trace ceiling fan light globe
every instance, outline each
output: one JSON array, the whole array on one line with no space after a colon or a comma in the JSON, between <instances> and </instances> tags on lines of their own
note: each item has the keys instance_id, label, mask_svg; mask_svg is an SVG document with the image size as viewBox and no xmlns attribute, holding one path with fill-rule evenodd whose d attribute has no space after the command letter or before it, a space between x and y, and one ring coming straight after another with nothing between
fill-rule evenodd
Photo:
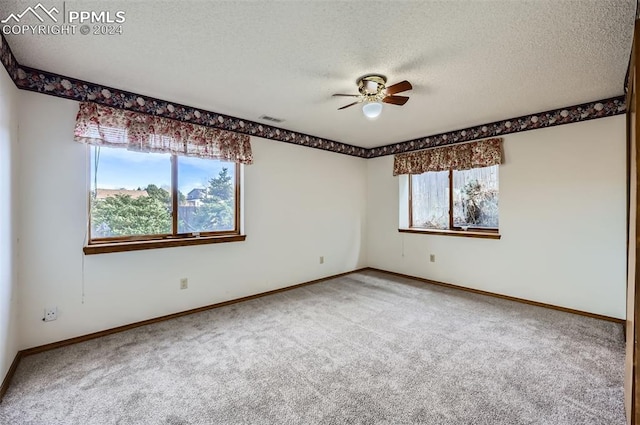
<instances>
[{"instance_id":1,"label":"ceiling fan light globe","mask_svg":"<svg viewBox=\"0 0 640 425\"><path fill-rule=\"evenodd\" d=\"M376 118L381 114L383 107L382 103L378 102L368 102L363 105L362 109L363 113L366 117L370 119L374 119Z\"/></svg>"}]
</instances>

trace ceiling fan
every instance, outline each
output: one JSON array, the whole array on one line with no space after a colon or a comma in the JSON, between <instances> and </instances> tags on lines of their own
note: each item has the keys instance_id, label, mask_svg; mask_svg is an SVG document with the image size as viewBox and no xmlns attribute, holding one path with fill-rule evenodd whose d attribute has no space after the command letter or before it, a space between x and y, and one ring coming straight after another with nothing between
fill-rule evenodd
<instances>
[{"instance_id":1,"label":"ceiling fan","mask_svg":"<svg viewBox=\"0 0 640 425\"><path fill-rule=\"evenodd\" d=\"M363 108L364 115L369 118L375 118L380 115L383 103L387 103L402 106L410 99L406 96L397 96L396 94L413 89L411 83L405 80L387 87L386 84L386 77L378 74L372 74L361 77L357 82L358 86L359 95L351 94L333 94L333 96L344 97L355 97L359 100L337 109L342 110L360 103L364 103Z\"/></svg>"}]
</instances>

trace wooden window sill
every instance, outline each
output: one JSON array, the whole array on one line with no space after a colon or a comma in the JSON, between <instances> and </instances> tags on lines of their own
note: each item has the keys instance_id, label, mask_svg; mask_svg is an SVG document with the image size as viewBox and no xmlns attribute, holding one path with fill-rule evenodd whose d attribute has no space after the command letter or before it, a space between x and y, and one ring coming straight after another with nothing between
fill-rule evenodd
<instances>
[{"instance_id":1,"label":"wooden window sill","mask_svg":"<svg viewBox=\"0 0 640 425\"><path fill-rule=\"evenodd\" d=\"M434 229L412 228L401 228L397 230L402 233L414 233L419 234L440 235L447 236L466 237L475 238L496 239L500 239L501 235L497 231L457 230L444 230Z\"/></svg>"},{"instance_id":2,"label":"wooden window sill","mask_svg":"<svg viewBox=\"0 0 640 425\"><path fill-rule=\"evenodd\" d=\"M172 238L157 240L129 241L123 242L110 242L89 244L83 248L84 254L89 255L107 253L132 251L185 246L244 241L247 235L226 235L224 236L212 236L200 237L178 238Z\"/></svg>"}]
</instances>

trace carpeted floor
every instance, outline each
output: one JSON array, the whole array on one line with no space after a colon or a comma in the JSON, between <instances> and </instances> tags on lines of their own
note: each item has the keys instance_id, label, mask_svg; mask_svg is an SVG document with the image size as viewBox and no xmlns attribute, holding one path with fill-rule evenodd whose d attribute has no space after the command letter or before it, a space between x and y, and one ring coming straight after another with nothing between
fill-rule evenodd
<instances>
[{"instance_id":1,"label":"carpeted floor","mask_svg":"<svg viewBox=\"0 0 640 425\"><path fill-rule=\"evenodd\" d=\"M273 295L168 321L24 358L0 408L0 424L380 424L479 425L488 424L623 425L623 372L624 346L622 325L421 283L371 271L367 271Z\"/></svg>"}]
</instances>

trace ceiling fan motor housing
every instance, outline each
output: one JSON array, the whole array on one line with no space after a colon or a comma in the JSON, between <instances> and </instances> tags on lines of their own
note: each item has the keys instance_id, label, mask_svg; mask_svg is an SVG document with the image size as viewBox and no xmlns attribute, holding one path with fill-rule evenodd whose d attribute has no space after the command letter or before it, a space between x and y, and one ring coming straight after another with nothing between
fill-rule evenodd
<instances>
[{"instance_id":1,"label":"ceiling fan motor housing","mask_svg":"<svg viewBox=\"0 0 640 425\"><path fill-rule=\"evenodd\" d=\"M385 88L386 81L386 77L376 74L368 75L363 77L358 80L358 89L361 94L368 97L380 95Z\"/></svg>"},{"instance_id":2,"label":"ceiling fan motor housing","mask_svg":"<svg viewBox=\"0 0 640 425\"><path fill-rule=\"evenodd\" d=\"M335 94L332 96L351 97L359 98L358 100L337 109L342 110L360 103L370 104L375 103L381 104L386 103L402 106L408 101L409 97L405 96L397 96L396 94L412 89L412 85L409 81L405 80L387 87L386 84L387 80L385 76L378 74L369 74L362 77L357 80L359 95L349 94Z\"/></svg>"}]
</instances>

